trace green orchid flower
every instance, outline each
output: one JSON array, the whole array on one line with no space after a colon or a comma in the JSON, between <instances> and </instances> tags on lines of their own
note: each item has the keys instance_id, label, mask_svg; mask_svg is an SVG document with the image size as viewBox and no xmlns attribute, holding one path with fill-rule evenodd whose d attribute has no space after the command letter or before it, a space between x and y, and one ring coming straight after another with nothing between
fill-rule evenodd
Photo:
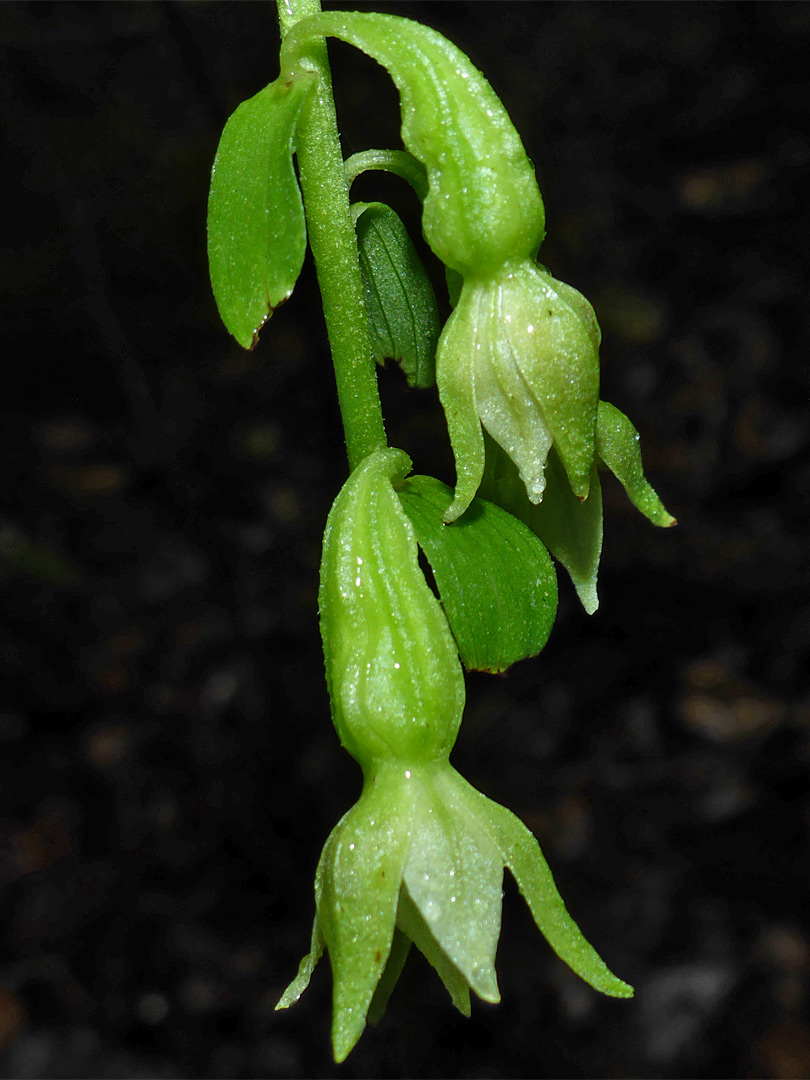
<instances>
[{"instance_id":1,"label":"green orchid flower","mask_svg":"<svg viewBox=\"0 0 810 1080\"><path fill-rule=\"evenodd\" d=\"M455 499L445 517L452 522L468 508L482 481L485 466L484 429L516 465L530 503L540 503L544 495L546 459L554 445L575 493L582 500L589 494L599 385L599 328L591 306L576 290L556 280L540 266L528 261L507 264L498 278L465 278L459 300L442 333L437 352L437 383L456 460L457 475Z\"/></svg>"},{"instance_id":2,"label":"green orchid flower","mask_svg":"<svg viewBox=\"0 0 810 1080\"><path fill-rule=\"evenodd\" d=\"M464 704L464 678L449 625L419 566L416 534L395 489L403 484L411 462L401 451L388 450L369 455L346 482L330 513L325 535L321 577L320 607L326 669L335 725L344 746L362 765L364 780L361 797L334 829L323 850L316 877L316 912L310 950L277 1007L286 1008L300 998L324 949L329 953L333 976L333 1044L336 1061L344 1061L370 1019L380 1014L413 943L436 969L457 1007L468 1016L470 989L487 1002L500 1000L494 963L500 929L503 869L509 867L538 925L558 955L595 988L614 997L631 997L632 989L609 971L569 916L535 838L516 817L472 788L448 762Z\"/></svg>"}]
</instances>

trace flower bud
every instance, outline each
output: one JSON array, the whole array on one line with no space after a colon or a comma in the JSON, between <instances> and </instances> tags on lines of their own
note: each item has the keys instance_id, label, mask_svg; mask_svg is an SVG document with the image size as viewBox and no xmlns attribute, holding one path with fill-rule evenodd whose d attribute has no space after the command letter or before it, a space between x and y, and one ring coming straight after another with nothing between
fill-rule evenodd
<instances>
[{"instance_id":1,"label":"flower bud","mask_svg":"<svg viewBox=\"0 0 810 1080\"><path fill-rule=\"evenodd\" d=\"M424 762L447 756L457 735L464 703L464 682L457 650L446 619L419 566L416 536L391 483L403 480L412 463L402 451L388 449L368 456L349 478L332 506L325 531L319 601L327 680L335 725L344 747L367 769L376 761L393 758L409 762Z\"/></svg>"}]
</instances>

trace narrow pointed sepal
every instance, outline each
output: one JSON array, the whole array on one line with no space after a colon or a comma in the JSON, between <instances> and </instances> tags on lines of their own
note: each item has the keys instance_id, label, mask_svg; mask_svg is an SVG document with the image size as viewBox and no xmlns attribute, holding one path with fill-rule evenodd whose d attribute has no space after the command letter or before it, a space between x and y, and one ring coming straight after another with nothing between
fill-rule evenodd
<instances>
[{"instance_id":1,"label":"narrow pointed sepal","mask_svg":"<svg viewBox=\"0 0 810 1080\"><path fill-rule=\"evenodd\" d=\"M592 465L589 497L583 501L575 495L556 452L552 449L547 465L547 482L546 493L541 504L529 508L527 512L528 523L555 558L559 560L568 571L582 605L588 614L593 614L598 606L597 582L603 537L603 512L601 486L596 464Z\"/></svg>"},{"instance_id":2,"label":"narrow pointed sepal","mask_svg":"<svg viewBox=\"0 0 810 1080\"><path fill-rule=\"evenodd\" d=\"M610 469L623 485L633 505L657 526L668 527L676 525L676 519L668 513L654 490L644 476L639 435L629 418L609 402L599 401L596 434L596 445L598 457Z\"/></svg>"},{"instance_id":3,"label":"narrow pointed sepal","mask_svg":"<svg viewBox=\"0 0 810 1080\"><path fill-rule=\"evenodd\" d=\"M361 798L340 823L327 842L318 871L319 896L318 914L333 973L333 1015L332 1038L335 1060L339 1062L345 1059L363 1032L372 1000L387 964L396 923L398 899L410 834L410 808L404 788L392 800L389 785L372 777L366 782Z\"/></svg>"},{"instance_id":4,"label":"narrow pointed sepal","mask_svg":"<svg viewBox=\"0 0 810 1080\"><path fill-rule=\"evenodd\" d=\"M286 1009L296 1003L308 986L315 968L324 951L325 943L321 932L317 913L313 925L311 945L310 952L301 960L298 972L296 976L284 992L275 1007L276 1010Z\"/></svg>"},{"instance_id":5,"label":"narrow pointed sepal","mask_svg":"<svg viewBox=\"0 0 810 1080\"><path fill-rule=\"evenodd\" d=\"M481 794L458 774L447 778L453 786L459 813L464 806L497 847L501 858L512 874L533 915L536 924L558 956L587 983L606 995L624 998L633 996L633 988L614 975L584 937L567 910L537 841L523 823L510 811Z\"/></svg>"},{"instance_id":6,"label":"narrow pointed sepal","mask_svg":"<svg viewBox=\"0 0 810 1080\"><path fill-rule=\"evenodd\" d=\"M467 509L475 496L483 476L485 461L484 438L480 419L477 412L474 388L474 355L481 347L479 328L478 307L485 298L481 293L470 293L464 306L457 306L442 331L436 355L436 373L438 392L444 411L456 465L456 483L454 500L444 515L445 523L452 523Z\"/></svg>"}]
</instances>

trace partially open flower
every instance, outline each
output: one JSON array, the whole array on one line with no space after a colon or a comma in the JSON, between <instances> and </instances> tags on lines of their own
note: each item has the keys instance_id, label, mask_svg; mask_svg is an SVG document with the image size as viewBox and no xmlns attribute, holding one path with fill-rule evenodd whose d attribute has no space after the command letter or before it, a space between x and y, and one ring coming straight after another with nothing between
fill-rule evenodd
<instances>
[{"instance_id":1,"label":"partially open flower","mask_svg":"<svg viewBox=\"0 0 810 1080\"><path fill-rule=\"evenodd\" d=\"M530 501L538 504L544 495L546 458L554 444L576 495L583 500L589 492L599 387L599 328L590 304L574 289L558 281L536 263L526 260L507 264L496 277L465 277L458 303L441 335L437 355L437 381L456 460L457 476L455 500L445 516L449 522L461 515L473 499L483 477L485 458L483 427L516 464Z\"/></svg>"},{"instance_id":2,"label":"partially open flower","mask_svg":"<svg viewBox=\"0 0 810 1080\"><path fill-rule=\"evenodd\" d=\"M360 1038L370 1013L379 1016L413 942L438 972L454 1003L465 1016L470 1014L469 990L490 1003L500 1000L494 964L501 923L503 868L510 869L541 931L557 954L594 988L615 997L632 997L632 988L612 974L581 933L567 911L536 840L518 818L474 789L445 760L410 769L401 763L383 765L368 774L360 800L334 829L324 848L316 876L316 913L310 953L302 960L298 974L277 1006L285 1009L300 998L325 947L329 953L334 981L333 1044L336 1061L342 1061Z\"/></svg>"}]
</instances>

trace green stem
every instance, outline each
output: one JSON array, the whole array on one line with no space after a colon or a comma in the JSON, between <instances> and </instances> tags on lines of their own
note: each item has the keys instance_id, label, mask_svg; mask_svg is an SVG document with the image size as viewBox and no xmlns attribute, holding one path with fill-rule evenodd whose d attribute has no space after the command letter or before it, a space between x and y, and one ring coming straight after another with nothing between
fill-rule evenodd
<instances>
[{"instance_id":1,"label":"green stem","mask_svg":"<svg viewBox=\"0 0 810 1080\"><path fill-rule=\"evenodd\" d=\"M306 47L305 66L319 75L318 82L300 118L297 135L298 166L307 219L309 242L314 256L333 361L350 469L354 469L368 454L387 446L357 249L356 236L350 212L349 196L338 134L329 63L323 38ZM296 22L321 11L320 0L277 0L282 37L286 35Z\"/></svg>"}]
</instances>

